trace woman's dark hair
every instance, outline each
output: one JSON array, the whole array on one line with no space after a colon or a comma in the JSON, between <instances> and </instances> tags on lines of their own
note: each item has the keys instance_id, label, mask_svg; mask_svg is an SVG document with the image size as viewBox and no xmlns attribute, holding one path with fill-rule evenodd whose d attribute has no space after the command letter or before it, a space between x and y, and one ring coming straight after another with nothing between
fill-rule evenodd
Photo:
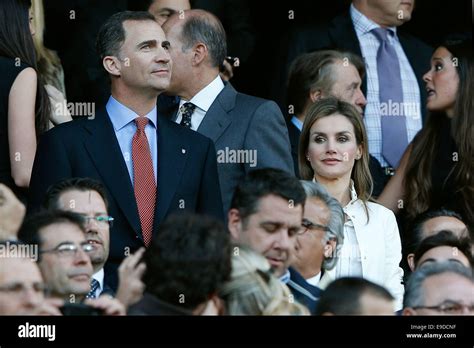
<instances>
[{"instance_id":1,"label":"woman's dark hair","mask_svg":"<svg viewBox=\"0 0 474 348\"><path fill-rule=\"evenodd\" d=\"M453 63L456 68L459 78L459 82L454 109L454 117L450 120L451 126L451 135L455 142L458 154L458 159L451 173L455 188L453 195L459 196L463 217L470 225L474 220L474 208L471 202L474 195L474 142L474 126L472 120L474 109L472 93L474 89L474 65L472 53L472 39L450 40L441 45L451 53ZM426 124L423 129L415 138L412 144L412 149L408 164L404 183L406 195L406 210L409 220L429 209L432 196L432 187L431 174L441 139L441 131L447 115L441 112L433 112L428 117Z\"/></svg>"},{"instance_id":2,"label":"woman's dark hair","mask_svg":"<svg viewBox=\"0 0 474 348\"><path fill-rule=\"evenodd\" d=\"M29 28L29 10L31 6L31 0L0 0L0 56L8 57L15 60L19 59L20 63L32 68L37 71L37 90L35 106L35 125L37 138L42 133L48 129L48 123L51 110L50 101L41 77L38 73L35 50L33 40Z\"/></svg>"}]
</instances>

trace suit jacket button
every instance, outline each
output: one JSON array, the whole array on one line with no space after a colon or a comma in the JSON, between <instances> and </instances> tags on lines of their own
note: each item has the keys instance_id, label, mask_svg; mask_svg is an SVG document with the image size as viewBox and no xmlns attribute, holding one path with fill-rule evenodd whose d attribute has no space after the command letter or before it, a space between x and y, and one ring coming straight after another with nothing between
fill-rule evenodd
<instances>
[{"instance_id":1,"label":"suit jacket button","mask_svg":"<svg viewBox=\"0 0 474 348\"><path fill-rule=\"evenodd\" d=\"M186 150L184 149L182 149L182 153L185 154L186 152Z\"/></svg>"}]
</instances>

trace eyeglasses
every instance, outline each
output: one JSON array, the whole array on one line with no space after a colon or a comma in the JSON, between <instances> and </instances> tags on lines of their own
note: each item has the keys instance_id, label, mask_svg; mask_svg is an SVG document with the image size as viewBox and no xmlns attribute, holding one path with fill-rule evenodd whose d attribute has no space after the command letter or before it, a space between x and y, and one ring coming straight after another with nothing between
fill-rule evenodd
<instances>
[{"instance_id":1,"label":"eyeglasses","mask_svg":"<svg viewBox=\"0 0 474 348\"><path fill-rule=\"evenodd\" d=\"M28 285L21 283L11 283L13 284L3 285L5 286L0 286L0 292L1 292L14 295L23 294L28 290L31 289L35 292L45 294L47 290L46 285L43 283L33 283L32 285Z\"/></svg>"},{"instance_id":2,"label":"eyeglasses","mask_svg":"<svg viewBox=\"0 0 474 348\"><path fill-rule=\"evenodd\" d=\"M305 233L309 230L320 230L325 232L329 232L330 231L329 227L323 225L317 224L314 223L306 219L303 219L302 223L302 227L304 227L298 231L298 235L301 235Z\"/></svg>"},{"instance_id":3,"label":"eyeglasses","mask_svg":"<svg viewBox=\"0 0 474 348\"><path fill-rule=\"evenodd\" d=\"M444 313L450 315L463 314L466 309L468 313L474 313L474 304L468 305L456 302L448 302L440 305L434 306L423 306L413 307L413 309L428 309L433 310Z\"/></svg>"},{"instance_id":4,"label":"eyeglasses","mask_svg":"<svg viewBox=\"0 0 474 348\"><path fill-rule=\"evenodd\" d=\"M53 249L45 250L40 251L40 253L55 253L59 255L61 257L74 257L76 256L79 249L79 248L86 253L88 253L94 250L94 248L91 244L85 243L82 244L78 247L77 245L69 243L64 243L66 244L61 244Z\"/></svg>"},{"instance_id":5,"label":"eyeglasses","mask_svg":"<svg viewBox=\"0 0 474 348\"><path fill-rule=\"evenodd\" d=\"M81 214L79 214L82 218L84 220L84 224L88 224L92 222L90 221L95 221L98 226L104 227L109 224L109 227L112 227L114 219L113 217L105 215L95 216L89 216Z\"/></svg>"}]
</instances>

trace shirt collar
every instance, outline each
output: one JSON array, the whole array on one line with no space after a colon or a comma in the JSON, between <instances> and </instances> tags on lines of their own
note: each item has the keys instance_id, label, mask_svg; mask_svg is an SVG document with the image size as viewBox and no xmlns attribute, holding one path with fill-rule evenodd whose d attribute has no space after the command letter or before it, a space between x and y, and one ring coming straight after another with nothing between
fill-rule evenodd
<instances>
[{"instance_id":1,"label":"shirt collar","mask_svg":"<svg viewBox=\"0 0 474 348\"><path fill-rule=\"evenodd\" d=\"M112 123L115 131L119 131L120 130L138 117L140 117L136 113L118 101L111 95L107 103L106 108ZM156 127L157 121L157 110L156 105L146 116L149 120L151 125Z\"/></svg>"},{"instance_id":2,"label":"shirt collar","mask_svg":"<svg viewBox=\"0 0 474 348\"><path fill-rule=\"evenodd\" d=\"M353 24L357 34L361 36L370 32L376 28L382 27L367 17L358 10L357 10L353 4L351 4L350 9L350 13ZM397 29L396 27L387 27L394 35L396 38Z\"/></svg>"},{"instance_id":3,"label":"shirt collar","mask_svg":"<svg viewBox=\"0 0 474 348\"><path fill-rule=\"evenodd\" d=\"M92 275L92 278L98 281L99 283L99 291L102 291L104 287L104 270L102 267L102 269Z\"/></svg>"},{"instance_id":4,"label":"shirt collar","mask_svg":"<svg viewBox=\"0 0 474 348\"><path fill-rule=\"evenodd\" d=\"M322 273L323 272L319 272L318 274L314 276L307 279L306 280L309 284L317 287L321 279Z\"/></svg>"},{"instance_id":5,"label":"shirt collar","mask_svg":"<svg viewBox=\"0 0 474 348\"><path fill-rule=\"evenodd\" d=\"M213 81L201 90L189 101L197 107L205 112L207 112L214 101L225 86L221 79L219 74ZM180 107L188 101L181 99L180 103Z\"/></svg>"},{"instance_id":6,"label":"shirt collar","mask_svg":"<svg viewBox=\"0 0 474 348\"><path fill-rule=\"evenodd\" d=\"M294 116L291 118L291 122L301 131L302 131L303 125L303 123L295 116Z\"/></svg>"},{"instance_id":7,"label":"shirt collar","mask_svg":"<svg viewBox=\"0 0 474 348\"><path fill-rule=\"evenodd\" d=\"M286 284L290 281L291 275L289 270L287 270L286 273L279 278L282 283Z\"/></svg>"}]
</instances>

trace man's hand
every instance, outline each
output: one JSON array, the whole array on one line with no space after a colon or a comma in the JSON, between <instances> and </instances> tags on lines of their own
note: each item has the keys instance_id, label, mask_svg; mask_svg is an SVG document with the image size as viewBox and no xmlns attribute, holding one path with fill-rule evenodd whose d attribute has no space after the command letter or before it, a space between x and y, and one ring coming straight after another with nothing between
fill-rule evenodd
<instances>
[{"instance_id":1,"label":"man's hand","mask_svg":"<svg viewBox=\"0 0 474 348\"><path fill-rule=\"evenodd\" d=\"M50 299L45 299L42 303L38 308L36 315L47 316L61 316L62 314L60 310L60 308L64 305L64 301L60 299L54 298L48 298Z\"/></svg>"},{"instance_id":2,"label":"man's hand","mask_svg":"<svg viewBox=\"0 0 474 348\"><path fill-rule=\"evenodd\" d=\"M144 283L142 281L142 277L146 269L146 266L144 262L140 263L146 248L141 248L133 254L124 259L118 270L119 278L119 285L116 298L125 305L126 308L139 301L143 294L145 287Z\"/></svg>"},{"instance_id":3,"label":"man's hand","mask_svg":"<svg viewBox=\"0 0 474 348\"><path fill-rule=\"evenodd\" d=\"M118 300L108 295L103 295L96 299L85 299L84 303L94 308L100 309L104 315L109 316L122 316L126 314L126 310L124 305Z\"/></svg>"},{"instance_id":4,"label":"man's hand","mask_svg":"<svg viewBox=\"0 0 474 348\"><path fill-rule=\"evenodd\" d=\"M25 207L17 198L14 194L8 187L3 184L0 184L0 240L17 239L17 234L18 230L21 225L26 211Z\"/></svg>"}]
</instances>

